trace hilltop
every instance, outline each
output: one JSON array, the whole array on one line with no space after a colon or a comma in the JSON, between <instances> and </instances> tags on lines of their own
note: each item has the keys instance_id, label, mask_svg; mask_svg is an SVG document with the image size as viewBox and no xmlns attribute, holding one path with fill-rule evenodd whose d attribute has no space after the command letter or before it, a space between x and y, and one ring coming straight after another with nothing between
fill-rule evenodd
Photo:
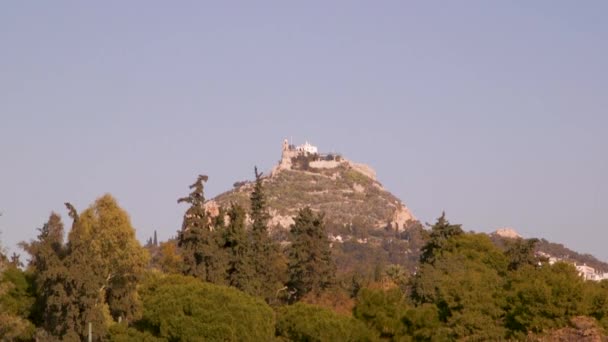
<instances>
[{"instance_id":1,"label":"hilltop","mask_svg":"<svg viewBox=\"0 0 608 342\"><path fill-rule=\"evenodd\" d=\"M353 162L336 153L321 154L315 146L308 143L298 146L291 145L285 140L282 147L281 159L268 175L264 176L263 181L267 195L269 212L271 216L270 224L272 228L287 229L293 222L292 217L296 214L298 209L308 206L315 211L324 212L327 223L369 228L380 228L391 227L397 230L403 230L409 222L415 221L415 217L401 200L385 189L377 179L375 171L369 166ZM253 188L253 181L235 182L233 189L225 192L206 202L205 206L213 214L217 214L220 207L235 203L247 208L249 204L249 197Z\"/></svg>"}]
</instances>

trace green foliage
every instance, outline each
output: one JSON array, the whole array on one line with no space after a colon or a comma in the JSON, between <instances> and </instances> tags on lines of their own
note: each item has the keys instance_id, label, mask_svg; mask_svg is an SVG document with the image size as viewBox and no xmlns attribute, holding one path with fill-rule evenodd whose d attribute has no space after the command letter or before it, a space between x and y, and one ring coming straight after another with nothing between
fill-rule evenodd
<instances>
[{"instance_id":1,"label":"green foliage","mask_svg":"<svg viewBox=\"0 0 608 342\"><path fill-rule=\"evenodd\" d=\"M0 261L0 335L2 341L23 340L29 340L33 335L35 327L28 319L34 300L31 291L31 280L19 269L13 266L4 267Z\"/></svg>"},{"instance_id":2,"label":"green foliage","mask_svg":"<svg viewBox=\"0 0 608 342\"><path fill-rule=\"evenodd\" d=\"M291 301L295 301L310 292L317 292L327 288L334 282L335 266L332 259L329 243L323 222L323 215L315 215L310 208L307 207L299 211L298 216L294 218L295 223L292 225L290 234L291 242L289 249L289 256L288 271L289 277L288 286L292 294Z\"/></svg>"},{"instance_id":3,"label":"green foliage","mask_svg":"<svg viewBox=\"0 0 608 342\"><path fill-rule=\"evenodd\" d=\"M135 237L128 215L110 195L104 195L80 215L72 205L66 204L73 221L67 244L63 245L63 225L58 215L52 213L49 220L41 230L37 240L22 245L32 256L29 267L34 277L37 298L35 320L52 335L66 340L81 339L87 335L87 324L92 322L96 336L104 336L112 320L120 318L129 321L136 319L140 313L140 303L136 295L135 287L148 261L148 256Z\"/></svg>"},{"instance_id":4,"label":"green foliage","mask_svg":"<svg viewBox=\"0 0 608 342\"><path fill-rule=\"evenodd\" d=\"M586 314L596 319L602 325L604 329L608 329L608 280L604 280L600 282L586 282L584 295L586 308L585 308Z\"/></svg>"},{"instance_id":5,"label":"green foliage","mask_svg":"<svg viewBox=\"0 0 608 342\"><path fill-rule=\"evenodd\" d=\"M158 250L158 252L153 260L153 264L161 271L165 273L172 274L181 274L183 270L183 258L178 248L176 239L171 239L171 240L160 243Z\"/></svg>"},{"instance_id":6,"label":"green foliage","mask_svg":"<svg viewBox=\"0 0 608 342\"><path fill-rule=\"evenodd\" d=\"M255 168L255 180L253 192L251 193L250 200L251 209L250 214L252 222L251 231L251 261L253 268L253 276L251 282L253 290L253 294L265 298L267 302L271 303L276 302L276 293L282 286L282 277L284 266L280 264L283 259L278 244L270 238L268 231L268 222L270 218L267 207L265 191L263 185L262 174Z\"/></svg>"},{"instance_id":7,"label":"green foliage","mask_svg":"<svg viewBox=\"0 0 608 342\"><path fill-rule=\"evenodd\" d=\"M508 304L506 326L513 331L514 336L522 336L528 332L539 333L553 328L566 326L571 317L585 313L583 298L584 286L582 278L578 275L573 265L562 263L557 263L553 265L544 265L540 267L525 266L513 273L509 279L507 299Z\"/></svg>"},{"instance_id":8,"label":"green foliage","mask_svg":"<svg viewBox=\"0 0 608 342\"><path fill-rule=\"evenodd\" d=\"M295 303L297 304L283 307L278 310L276 330L276 335L281 338L292 341L371 341L376 340L375 334L371 331L361 322L350 317L337 314L327 309L302 303Z\"/></svg>"},{"instance_id":9,"label":"green foliage","mask_svg":"<svg viewBox=\"0 0 608 342\"><path fill-rule=\"evenodd\" d=\"M228 258L227 271L226 270L228 285L235 287L249 294L254 294L255 290L253 281L255 270L252 264L252 253L248 235L245 226L245 221L246 217L245 210L237 204L233 204L229 210L228 215L230 221L224 233L224 247L227 251Z\"/></svg>"},{"instance_id":10,"label":"green foliage","mask_svg":"<svg viewBox=\"0 0 608 342\"><path fill-rule=\"evenodd\" d=\"M365 288L360 290L357 298L356 305L353 312L355 317L365 323L371 328L377 331L382 338L397 339L406 335L405 327L402 321L409 307L406 301L404 294L397 288L393 288L389 290L371 289Z\"/></svg>"},{"instance_id":11,"label":"green foliage","mask_svg":"<svg viewBox=\"0 0 608 342\"><path fill-rule=\"evenodd\" d=\"M249 296L235 289L202 282L194 278L175 275L153 279L145 285L141 292L144 303L144 309L143 318L140 325L146 330L159 337L174 341L265 341L272 340L274 333L274 315L270 307L260 299Z\"/></svg>"},{"instance_id":12,"label":"green foliage","mask_svg":"<svg viewBox=\"0 0 608 342\"><path fill-rule=\"evenodd\" d=\"M446 341L454 339L449 328L448 328L440 321L438 309L436 305L426 303L414 308L408 309L402 320L405 326L406 340L410 339L414 341Z\"/></svg>"},{"instance_id":13,"label":"green foliage","mask_svg":"<svg viewBox=\"0 0 608 342\"><path fill-rule=\"evenodd\" d=\"M485 234L467 234L457 233L440 241L441 250L434 246L433 263L422 263L412 283L412 297L419 304L427 303L436 305L439 319L447 330L452 338L466 338L476 340L494 340L503 338L506 332L502 326L502 320L504 316L505 296L504 290L507 265L507 260L503 253L495 246Z\"/></svg>"},{"instance_id":14,"label":"green foliage","mask_svg":"<svg viewBox=\"0 0 608 342\"><path fill-rule=\"evenodd\" d=\"M525 265L533 266L538 264L538 261L535 255L535 247L539 240L537 239L517 239L513 240L506 241L506 248L505 253L509 259L509 270L515 270Z\"/></svg>"},{"instance_id":15,"label":"green foliage","mask_svg":"<svg viewBox=\"0 0 608 342\"><path fill-rule=\"evenodd\" d=\"M460 225L451 225L445 217L445 211L437 220L437 222L432 226L431 231L430 238L426 245L422 247L420 263L433 263L438 254L441 252L447 242L451 237L463 234L463 232Z\"/></svg>"},{"instance_id":16,"label":"green foliage","mask_svg":"<svg viewBox=\"0 0 608 342\"><path fill-rule=\"evenodd\" d=\"M160 342L167 341L166 339L153 336L150 332L143 332L136 329L128 327L126 324L115 324L110 327L109 332L107 339L112 342L129 342L133 341L146 342Z\"/></svg>"},{"instance_id":17,"label":"green foliage","mask_svg":"<svg viewBox=\"0 0 608 342\"><path fill-rule=\"evenodd\" d=\"M148 262L149 255L136 238L135 231L130 222L128 214L120 207L112 196L106 194L100 198L90 207L80 215L79 224L86 233L77 237L82 241L75 241L77 234L70 232L70 252L99 262L96 267L102 277L96 285L96 290L105 292L105 298L100 299L108 304L110 312L115 319L121 318L130 321L138 317L139 303L136 297L135 285L141 276ZM83 271L79 276L84 277L92 276ZM76 253L81 247L83 253ZM77 264L76 260L72 259Z\"/></svg>"},{"instance_id":18,"label":"green foliage","mask_svg":"<svg viewBox=\"0 0 608 342\"><path fill-rule=\"evenodd\" d=\"M35 296L32 277L17 267L9 266L0 275L0 286L4 286L5 294L0 299L0 307L6 312L12 313L24 318L28 318L30 316L35 300Z\"/></svg>"},{"instance_id":19,"label":"green foliage","mask_svg":"<svg viewBox=\"0 0 608 342\"><path fill-rule=\"evenodd\" d=\"M211 220L204 206L204 184L209 178L204 175L200 175L197 179L195 183L190 186L191 192L187 197L178 199L178 204L183 202L191 204L184 215L182 230L178 232L178 245L181 249L184 263L184 274L194 276L206 281L218 284L224 283L225 279L225 259L224 254L220 246L220 231L212 229Z\"/></svg>"}]
</instances>

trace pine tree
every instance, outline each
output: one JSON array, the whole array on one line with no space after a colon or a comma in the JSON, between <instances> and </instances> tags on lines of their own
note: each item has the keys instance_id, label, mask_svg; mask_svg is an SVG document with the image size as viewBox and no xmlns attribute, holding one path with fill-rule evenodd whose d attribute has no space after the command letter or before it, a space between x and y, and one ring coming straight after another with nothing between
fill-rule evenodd
<instances>
[{"instance_id":1,"label":"pine tree","mask_svg":"<svg viewBox=\"0 0 608 342\"><path fill-rule=\"evenodd\" d=\"M39 231L37 239L28 243L20 243L21 247L31 256L28 266L28 271L33 274L36 297L36 301L33 314L33 322L56 336L62 336L65 332L65 326L64 322L66 318L63 314L69 300L65 287L68 276L68 271L64 264L64 259L66 252L66 248L64 244L64 226L59 215L52 212L48 220Z\"/></svg>"},{"instance_id":2,"label":"pine tree","mask_svg":"<svg viewBox=\"0 0 608 342\"><path fill-rule=\"evenodd\" d=\"M206 281L218 284L224 283L225 278L224 257L220 248L219 235L215 234L211 225L211 220L204 206L204 184L209 178L205 175L200 175L197 179L195 183L190 186L191 192L188 197L180 198L177 203L184 202L190 204L184 216L182 230L178 232L178 245L181 249L184 262L184 274L194 276Z\"/></svg>"},{"instance_id":3,"label":"pine tree","mask_svg":"<svg viewBox=\"0 0 608 342\"><path fill-rule=\"evenodd\" d=\"M255 278L252 283L255 289L255 295L265 298L267 302L273 302L276 298L276 291L281 288L281 279L282 273L281 266L282 256L278 244L271 239L268 230L268 224L270 216L267 210L266 197L263 186L262 175L255 166L254 170L255 176L255 182L253 191L250 197L251 205L250 217L252 221L251 232L251 244L253 268L255 272Z\"/></svg>"},{"instance_id":4,"label":"pine tree","mask_svg":"<svg viewBox=\"0 0 608 342\"><path fill-rule=\"evenodd\" d=\"M420 263L428 263L432 264L441 250L447 243L450 238L463 234L463 231L460 225L453 225L445 218L445 211L437 220L437 222L432 227L429 240L425 246L421 250Z\"/></svg>"},{"instance_id":5,"label":"pine tree","mask_svg":"<svg viewBox=\"0 0 608 342\"><path fill-rule=\"evenodd\" d=\"M252 280L254 276L254 272L251 257L251 251L245 224L246 214L244 208L234 203L228 211L228 216L230 220L224 234L224 247L228 254L227 277L228 285L235 287L249 294L253 294L254 290L252 286Z\"/></svg>"},{"instance_id":6,"label":"pine tree","mask_svg":"<svg viewBox=\"0 0 608 342\"><path fill-rule=\"evenodd\" d=\"M316 215L309 207L300 210L295 218L290 232L291 244L289 250L289 262L288 266L289 280L287 284L291 294L290 301L297 301L309 292L317 293L327 288L334 282L335 266L331 254L329 242L323 220L323 214Z\"/></svg>"}]
</instances>

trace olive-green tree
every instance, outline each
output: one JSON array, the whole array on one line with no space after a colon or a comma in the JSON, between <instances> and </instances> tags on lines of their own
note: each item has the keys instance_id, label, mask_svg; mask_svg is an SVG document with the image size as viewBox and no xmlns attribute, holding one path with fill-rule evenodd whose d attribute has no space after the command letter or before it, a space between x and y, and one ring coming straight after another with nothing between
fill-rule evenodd
<instances>
[{"instance_id":1,"label":"olive-green tree","mask_svg":"<svg viewBox=\"0 0 608 342\"><path fill-rule=\"evenodd\" d=\"M141 313L141 304L137 297L136 286L148 263L148 253L137 240L128 215L111 195L107 194L95 200L97 201L78 216L72 206L68 206L74 222L68 236L67 253L65 261L69 274L66 288L71 302L67 317L68 330L73 331L82 338L87 335L87 323L93 323L97 338L104 336L112 320L134 321Z\"/></svg>"}]
</instances>

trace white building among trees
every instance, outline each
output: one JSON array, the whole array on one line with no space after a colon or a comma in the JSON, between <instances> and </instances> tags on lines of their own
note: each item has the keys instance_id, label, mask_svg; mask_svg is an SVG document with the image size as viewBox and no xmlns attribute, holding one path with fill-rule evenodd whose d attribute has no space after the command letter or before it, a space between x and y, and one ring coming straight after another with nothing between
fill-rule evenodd
<instances>
[{"instance_id":1,"label":"white building among trees","mask_svg":"<svg viewBox=\"0 0 608 342\"><path fill-rule=\"evenodd\" d=\"M297 146L296 149L297 151L310 154L317 154L318 152L318 150L316 146L309 144L306 140L305 144Z\"/></svg>"}]
</instances>

